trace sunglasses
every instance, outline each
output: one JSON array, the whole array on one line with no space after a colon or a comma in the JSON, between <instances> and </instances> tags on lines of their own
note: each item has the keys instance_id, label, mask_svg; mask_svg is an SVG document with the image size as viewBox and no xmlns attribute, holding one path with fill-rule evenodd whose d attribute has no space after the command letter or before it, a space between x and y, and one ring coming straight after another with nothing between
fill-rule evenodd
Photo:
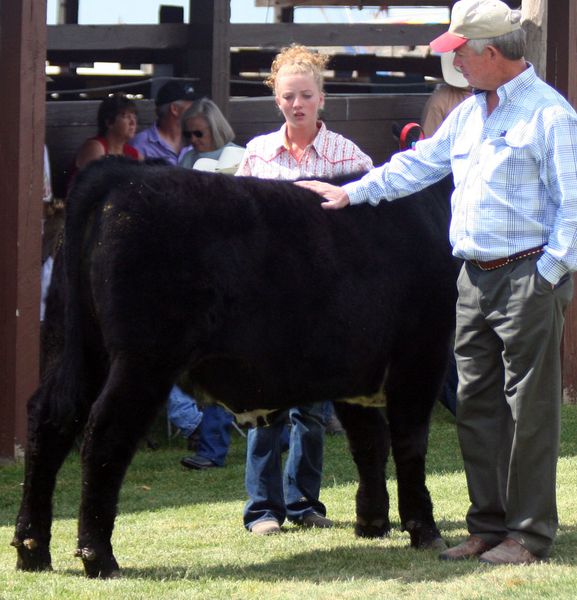
<instances>
[{"instance_id":1,"label":"sunglasses","mask_svg":"<svg viewBox=\"0 0 577 600\"><path fill-rule=\"evenodd\" d=\"M190 138L193 136L197 138L202 138L204 134L203 131L199 130L191 130L193 131L184 130L182 133L185 138Z\"/></svg>"}]
</instances>

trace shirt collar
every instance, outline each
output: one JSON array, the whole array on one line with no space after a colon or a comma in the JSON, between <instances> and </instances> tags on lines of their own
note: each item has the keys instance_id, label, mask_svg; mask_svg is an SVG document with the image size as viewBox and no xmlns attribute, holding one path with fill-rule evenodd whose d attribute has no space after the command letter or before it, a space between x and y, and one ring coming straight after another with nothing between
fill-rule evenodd
<instances>
[{"instance_id":1,"label":"shirt collar","mask_svg":"<svg viewBox=\"0 0 577 600\"><path fill-rule=\"evenodd\" d=\"M284 123L278 131L272 133L273 143L270 145L270 149L265 158L269 160L284 152L289 152L286 139L286 123ZM324 122L319 121L317 134L311 145L319 156L322 156L322 149L327 146L324 142L328 131Z\"/></svg>"},{"instance_id":2,"label":"shirt collar","mask_svg":"<svg viewBox=\"0 0 577 600\"><path fill-rule=\"evenodd\" d=\"M160 142L161 140L158 129L156 123L153 123L152 126L149 131L150 133L150 138L151 140L156 142Z\"/></svg>"},{"instance_id":3,"label":"shirt collar","mask_svg":"<svg viewBox=\"0 0 577 600\"><path fill-rule=\"evenodd\" d=\"M514 100L520 97L525 97L529 88L534 84L537 77L533 65L527 62L527 68L514 78L497 89L497 93L502 103L508 100Z\"/></svg>"}]
</instances>

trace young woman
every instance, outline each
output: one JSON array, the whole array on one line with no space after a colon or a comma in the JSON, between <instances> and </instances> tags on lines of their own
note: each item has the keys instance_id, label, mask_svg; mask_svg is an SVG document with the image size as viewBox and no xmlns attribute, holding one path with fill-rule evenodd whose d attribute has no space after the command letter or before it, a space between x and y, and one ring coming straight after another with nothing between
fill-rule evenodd
<instances>
[{"instance_id":1,"label":"young woman","mask_svg":"<svg viewBox=\"0 0 577 600\"><path fill-rule=\"evenodd\" d=\"M372 161L353 142L334 132L329 131L318 115L324 104L323 75L327 58L312 52L303 46L294 45L282 50L275 58L267 84L273 91L276 103L285 121L278 131L257 137L250 141L236 175L278 179L295 179L305 177L328 177L372 169ZM282 450L281 437L287 415L280 418L269 427L251 429L248 434L246 472L246 487L249 498L244 510L244 525L252 533L264 535L278 533L285 518L296 524L307 527L331 527L332 523L326 516L326 508L319 500L322 471L324 434L323 402L290 409L287 414L291 424L289 450L283 477L280 455Z\"/></svg>"}]
</instances>

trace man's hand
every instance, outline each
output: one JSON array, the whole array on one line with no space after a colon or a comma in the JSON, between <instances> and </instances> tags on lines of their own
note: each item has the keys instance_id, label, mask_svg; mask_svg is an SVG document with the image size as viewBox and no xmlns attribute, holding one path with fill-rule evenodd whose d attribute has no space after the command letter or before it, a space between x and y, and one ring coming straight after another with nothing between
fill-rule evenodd
<instances>
[{"instance_id":1,"label":"man's hand","mask_svg":"<svg viewBox=\"0 0 577 600\"><path fill-rule=\"evenodd\" d=\"M350 203L348 195L343 188L323 182L307 180L308 181L296 181L295 184L299 186L310 190L322 196L326 200L320 205L325 209L338 209L346 207Z\"/></svg>"}]
</instances>

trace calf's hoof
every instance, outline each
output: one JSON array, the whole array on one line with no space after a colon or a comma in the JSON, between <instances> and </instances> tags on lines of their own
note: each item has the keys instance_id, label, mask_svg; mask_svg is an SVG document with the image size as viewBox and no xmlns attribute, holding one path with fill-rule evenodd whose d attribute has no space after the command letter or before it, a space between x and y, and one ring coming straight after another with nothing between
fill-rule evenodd
<instances>
[{"instance_id":1,"label":"calf's hoof","mask_svg":"<svg viewBox=\"0 0 577 600\"><path fill-rule=\"evenodd\" d=\"M14 538L10 544L17 549L17 559L16 570L35 572L46 571L51 571L52 569L50 552L48 546L44 545L33 538L26 538L22 540Z\"/></svg>"},{"instance_id":2,"label":"calf's hoof","mask_svg":"<svg viewBox=\"0 0 577 600\"><path fill-rule=\"evenodd\" d=\"M358 517L355 527L355 535L359 537L368 538L379 538L387 536L390 531L390 523L388 519L384 518L380 518L367 521Z\"/></svg>"},{"instance_id":3,"label":"calf's hoof","mask_svg":"<svg viewBox=\"0 0 577 600\"><path fill-rule=\"evenodd\" d=\"M120 569L115 557L111 554L100 556L92 547L84 547L76 549L75 556L81 558L83 563L85 573L88 578L114 578L120 576Z\"/></svg>"},{"instance_id":4,"label":"calf's hoof","mask_svg":"<svg viewBox=\"0 0 577 600\"><path fill-rule=\"evenodd\" d=\"M441 552L447 549L447 545L441 536L440 532L434 524L429 524L412 520L406 523L404 529L409 532L411 540L411 547L426 550L433 550Z\"/></svg>"}]
</instances>

